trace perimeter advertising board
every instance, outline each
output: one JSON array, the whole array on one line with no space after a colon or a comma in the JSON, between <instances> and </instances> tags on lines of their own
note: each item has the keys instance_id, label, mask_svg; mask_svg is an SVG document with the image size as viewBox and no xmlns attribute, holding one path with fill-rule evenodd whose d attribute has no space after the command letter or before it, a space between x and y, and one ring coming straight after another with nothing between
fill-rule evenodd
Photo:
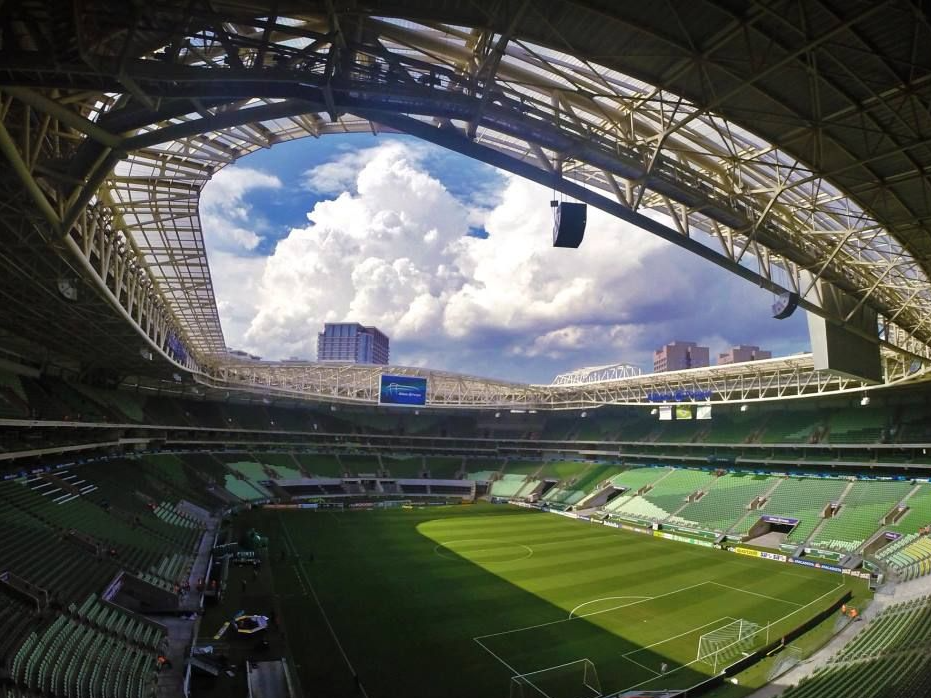
<instances>
[{"instance_id":1,"label":"perimeter advertising board","mask_svg":"<svg viewBox=\"0 0 931 698\"><path fill-rule=\"evenodd\" d=\"M427 387L427 378L412 376L395 376L382 374L380 378L379 404L405 406L422 406L426 405Z\"/></svg>"}]
</instances>

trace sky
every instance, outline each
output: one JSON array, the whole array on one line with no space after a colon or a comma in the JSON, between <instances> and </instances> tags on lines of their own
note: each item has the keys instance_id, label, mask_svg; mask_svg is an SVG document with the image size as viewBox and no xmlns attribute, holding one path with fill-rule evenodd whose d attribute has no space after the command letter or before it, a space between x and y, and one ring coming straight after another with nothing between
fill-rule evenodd
<instances>
[{"instance_id":1,"label":"sky","mask_svg":"<svg viewBox=\"0 0 931 698\"><path fill-rule=\"evenodd\" d=\"M426 367L524 382L549 383L556 374L583 366L628 362L651 372L653 350L672 340L693 340L710 347L713 356L735 344L757 344L778 356L809 350L804 312L782 321L771 319L772 294L638 228L589 207L585 239L578 250L552 248L552 191L433 145L402 136L347 134L284 143L252 154L219 171L202 191L201 219L222 325L228 346L272 359L316 357L316 337L325 322L350 321L376 325L391 338L391 364Z\"/></svg>"}]
</instances>

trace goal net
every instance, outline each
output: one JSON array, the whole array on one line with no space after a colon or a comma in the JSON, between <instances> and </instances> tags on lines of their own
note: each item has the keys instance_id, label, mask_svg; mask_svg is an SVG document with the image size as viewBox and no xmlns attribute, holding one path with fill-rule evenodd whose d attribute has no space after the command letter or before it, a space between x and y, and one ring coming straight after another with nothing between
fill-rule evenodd
<instances>
[{"instance_id":1,"label":"goal net","mask_svg":"<svg viewBox=\"0 0 931 698\"><path fill-rule=\"evenodd\" d=\"M698 650L696 661L705 663L711 666L715 673L720 668L725 667L765 643L763 629L760 625L744 619L739 619L720 628L701 635L699 639Z\"/></svg>"},{"instance_id":2,"label":"goal net","mask_svg":"<svg viewBox=\"0 0 931 698\"><path fill-rule=\"evenodd\" d=\"M510 698L598 698L603 694L595 664L586 658L524 674L512 676L510 684Z\"/></svg>"}]
</instances>

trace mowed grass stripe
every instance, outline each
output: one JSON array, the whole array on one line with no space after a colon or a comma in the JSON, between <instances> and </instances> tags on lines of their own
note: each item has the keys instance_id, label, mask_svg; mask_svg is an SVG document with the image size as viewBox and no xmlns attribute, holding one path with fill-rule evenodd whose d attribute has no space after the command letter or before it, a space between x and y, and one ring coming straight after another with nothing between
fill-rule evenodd
<instances>
[{"instance_id":1,"label":"mowed grass stripe","mask_svg":"<svg viewBox=\"0 0 931 698\"><path fill-rule=\"evenodd\" d=\"M504 506L477 506L332 514L295 512L281 514L296 547L315 558L303 566L371 698L398 696L506 697L513 672L472 640L476 637L557 620L547 631L512 634L491 639L489 649L522 672L589 657L596 663L605 692L654 677L661 656L695 657L700 626L711 628L739 616L761 624L794 610L795 606L727 588L741 588L804 604L825 590L827 574L799 568L800 575L780 577L777 573L783 566L557 517ZM349 698L340 688L313 684L311 643L291 650L307 655L301 669L305 688L320 695ZM609 596L657 596L608 613L599 613L566 623L570 611L585 602L591 610L624 603ZM510 562L494 551L511 545L530 546L534 555ZM449 559L437 554L437 544L454 541L475 541L451 546L459 551ZM579 698L570 693L553 684L550 698ZM687 682L701 675L689 669L676 673L677 681ZM288 627L302 621L296 607ZM627 652L645 668L623 659Z\"/></svg>"},{"instance_id":2,"label":"mowed grass stripe","mask_svg":"<svg viewBox=\"0 0 931 698\"><path fill-rule=\"evenodd\" d=\"M615 553L620 558L615 560L611 550L605 551L603 538L583 535L590 532L586 526L569 521L565 522L580 532L555 543L533 547L529 538L521 539L535 551L534 558L506 564L503 568L495 567L495 571L503 574L516 583L524 582L537 593L552 592L547 598L560 597L560 588L570 588L578 592L582 586L589 586L588 591L596 591L596 587L609 580L623 585L627 581L617 573L617 564L630 565L630 547L640 548L636 552L637 575L642 576L647 572L654 572L668 579L676 569L681 569L682 561L678 559L688 554L681 545L675 552L669 551L668 541L655 541L645 537L642 543L626 541L625 550ZM734 573L718 581L733 586L746 578L747 563L739 560L727 561L715 560L702 556L703 568L723 572L726 566L735 566ZM799 585L795 574L789 579L781 579L778 591L789 590L791 596L784 598L778 593L768 593L772 601L802 605L791 597ZM820 588L823 583L829 589L830 584L813 579L812 588ZM697 566L693 564L688 574L693 574ZM608 535L618 539L616 532L610 531ZM463 558L471 559L467 551L463 551ZM777 564L772 562L773 571L777 571ZM509 529L509 541L514 533ZM768 580L760 580L765 584L769 584Z\"/></svg>"}]
</instances>

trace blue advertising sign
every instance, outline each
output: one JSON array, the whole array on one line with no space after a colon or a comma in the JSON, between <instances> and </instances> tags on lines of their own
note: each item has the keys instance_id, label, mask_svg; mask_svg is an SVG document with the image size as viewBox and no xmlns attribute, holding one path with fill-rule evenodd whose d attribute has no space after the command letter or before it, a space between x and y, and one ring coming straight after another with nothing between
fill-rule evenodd
<instances>
[{"instance_id":1,"label":"blue advertising sign","mask_svg":"<svg viewBox=\"0 0 931 698\"><path fill-rule=\"evenodd\" d=\"M761 518L764 522L782 525L796 525L799 523L799 519L794 518L775 516L765 515Z\"/></svg>"},{"instance_id":2,"label":"blue advertising sign","mask_svg":"<svg viewBox=\"0 0 931 698\"><path fill-rule=\"evenodd\" d=\"M380 380L379 403L387 405L416 406L422 406L426 405L427 383L427 378L408 376L393 376L382 374Z\"/></svg>"}]
</instances>

